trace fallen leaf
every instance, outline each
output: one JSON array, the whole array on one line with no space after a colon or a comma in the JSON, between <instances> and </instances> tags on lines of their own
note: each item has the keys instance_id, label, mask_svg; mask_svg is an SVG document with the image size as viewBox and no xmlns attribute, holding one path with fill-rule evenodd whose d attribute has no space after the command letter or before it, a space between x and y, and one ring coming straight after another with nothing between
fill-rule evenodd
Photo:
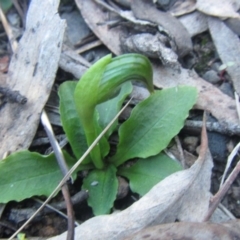
<instances>
[{"instance_id":1,"label":"fallen leaf","mask_svg":"<svg viewBox=\"0 0 240 240\"><path fill-rule=\"evenodd\" d=\"M57 12L59 1L44 1L40 6L38 0L32 0L28 11L26 29L20 41L16 52L12 57L8 73L8 77L6 83L8 88L14 91L20 91L21 94L28 99L27 103L23 105L19 104L6 104L1 110L1 123L0 127L1 137L1 143L0 158L8 151L13 152L19 149L28 148L31 143L39 124L40 115L45 104L49 96L55 77L61 52L61 48L65 27L65 22L61 20Z\"/></svg>"},{"instance_id":2,"label":"fallen leaf","mask_svg":"<svg viewBox=\"0 0 240 240\"><path fill-rule=\"evenodd\" d=\"M206 223L208 222L200 223L178 222L174 223L164 224L147 228L129 237L123 240L160 240L162 239L167 240L178 239L199 240L214 239L223 240L227 240L238 239L240 235L240 220L236 220L225 223L218 224L216 223Z\"/></svg>"},{"instance_id":3,"label":"fallen leaf","mask_svg":"<svg viewBox=\"0 0 240 240\"><path fill-rule=\"evenodd\" d=\"M220 91L220 90L198 76L193 70L181 69L181 72L174 71L173 69L164 67L158 64L153 64L154 72L154 85L160 88L167 88L176 86L181 85L186 85L195 86L198 90L199 96L197 100L196 108L208 110L214 117L218 119L218 121L226 126L229 125L238 125L238 120L235 103L233 99ZM219 111L220 108L223 111Z\"/></svg>"},{"instance_id":4,"label":"fallen leaf","mask_svg":"<svg viewBox=\"0 0 240 240\"><path fill-rule=\"evenodd\" d=\"M135 17L141 20L149 21L150 22L155 23L169 33L169 34L174 40L177 46L178 50L178 52L177 52L179 56L184 56L192 50L192 42L189 34L181 23L176 18L172 16L168 13L158 10L154 4L151 4L151 1L145 0L132 0L131 5L132 10Z\"/></svg>"},{"instance_id":5,"label":"fallen leaf","mask_svg":"<svg viewBox=\"0 0 240 240\"><path fill-rule=\"evenodd\" d=\"M75 229L76 239L93 239L97 240L104 239L115 239L120 240L144 228L162 223L173 222L177 219L181 221L198 222L202 222L208 210L210 195L209 188L210 190L211 170L213 165L211 156L208 149L208 142L205 128L202 129L202 142L200 152L198 159L191 168L181 171L171 175L156 185L145 195L138 201L122 212L110 215L104 215L93 218L85 222L80 226ZM51 239L59 239L57 240L66 239L66 233Z\"/></svg>"},{"instance_id":6,"label":"fallen leaf","mask_svg":"<svg viewBox=\"0 0 240 240\"><path fill-rule=\"evenodd\" d=\"M174 16L180 16L185 14L190 13L196 10L196 0L187 0L183 1L176 1L176 3L172 6L168 12L170 13Z\"/></svg>"},{"instance_id":7,"label":"fallen leaf","mask_svg":"<svg viewBox=\"0 0 240 240\"><path fill-rule=\"evenodd\" d=\"M208 30L208 24L206 16L203 13L196 11L195 12L178 17L178 20L182 23L189 33L191 37L192 37L205 31Z\"/></svg>"},{"instance_id":8,"label":"fallen leaf","mask_svg":"<svg viewBox=\"0 0 240 240\"><path fill-rule=\"evenodd\" d=\"M239 10L239 4L240 4L238 0L197 0L197 5L196 5L198 10L208 15L214 16L217 17L226 18L230 17L231 18L238 18L240 17L239 13L237 13L238 8Z\"/></svg>"},{"instance_id":9,"label":"fallen leaf","mask_svg":"<svg viewBox=\"0 0 240 240\"><path fill-rule=\"evenodd\" d=\"M239 60L240 52L240 41L238 35L236 34L230 29L228 27L224 22L219 19L210 17L208 19L208 23L211 36L220 58L223 64L227 66L226 70L230 76L233 83L234 87L238 94L240 94L240 58ZM233 63L229 66L230 64L228 63Z\"/></svg>"}]
</instances>

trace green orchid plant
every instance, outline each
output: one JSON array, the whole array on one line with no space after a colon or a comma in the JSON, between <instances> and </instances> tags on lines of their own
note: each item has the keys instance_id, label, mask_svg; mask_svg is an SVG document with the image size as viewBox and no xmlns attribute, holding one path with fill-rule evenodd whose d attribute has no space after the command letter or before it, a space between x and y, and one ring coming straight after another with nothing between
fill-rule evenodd
<instances>
[{"instance_id":1,"label":"green orchid plant","mask_svg":"<svg viewBox=\"0 0 240 240\"><path fill-rule=\"evenodd\" d=\"M156 184L167 176L182 169L180 164L166 155L162 151L167 147L171 140L182 128L189 111L196 101L197 92L194 87L182 86L161 90L154 90L152 66L150 62L145 56L138 54L126 54L114 58L110 55L105 56L88 69L79 81L66 81L59 88L61 122L73 153L74 157L64 152L65 159L70 167L79 159L102 131L120 110L122 105L132 90L132 80L143 82L150 93L149 97L135 106L129 118L121 124L116 121L81 164L78 170L87 169L88 173L83 182L82 188L88 190L89 194L88 203L92 208L95 215L106 214L111 211L118 192L118 175L127 178L132 191L142 195L146 193ZM0 162L0 187L5 194L0 196L0 202L7 202L11 200L19 201L34 195L43 195L48 196L61 179L61 174L53 154L45 156L27 151L21 151L11 155ZM109 144L109 138L114 133L118 133L119 139L115 152L109 150L113 147ZM124 164L130 160L135 160L130 164ZM12 174L13 170L18 172L17 176Z\"/></svg>"}]
</instances>

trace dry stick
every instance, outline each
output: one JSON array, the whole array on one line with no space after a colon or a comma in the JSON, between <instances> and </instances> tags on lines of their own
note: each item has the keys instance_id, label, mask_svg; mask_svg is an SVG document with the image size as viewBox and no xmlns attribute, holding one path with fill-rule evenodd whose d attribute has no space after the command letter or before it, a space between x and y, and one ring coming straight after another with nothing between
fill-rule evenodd
<instances>
[{"instance_id":1,"label":"dry stick","mask_svg":"<svg viewBox=\"0 0 240 240\"><path fill-rule=\"evenodd\" d=\"M27 25L25 23L25 19L23 10L20 5L18 1L19 0L12 0L13 3L16 9L22 20L22 22L25 29L25 25Z\"/></svg>"},{"instance_id":2,"label":"dry stick","mask_svg":"<svg viewBox=\"0 0 240 240\"><path fill-rule=\"evenodd\" d=\"M239 161L227 179L223 185L222 184L224 179L222 179L219 191L212 197L207 215L205 216L204 221L208 221L219 204L231 186L234 181L237 177L240 171L240 161ZM235 153L236 154L237 154L239 147L240 142L238 144L234 149L228 158L228 160L226 168L224 172L223 177L224 178L228 169L229 168L231 163ZM240 114L239 97L237 93L235 91L235 98L237 111L239 119L240 119Z\"/></svg>"},{"instance_id":3,"label":"dry stick","mask_svg":"<svg viewBox=\"0 0 240 240\"><path fill-rule=\"evenodd\" d=\"M11 27L9 25L3 11L2 10L1 6L0 8L0 18L3 24L3 26L8 37L12 50L14 53L16 50L18 45L15 39L14 38Z\"/></svg>"},{"instance_id":4,"label":"dry stick","mask_svg":"<svg viewBox=\"0 0 240 240\"><path fill-rule=\"evenodd\" d=\"M179 152L180 156L180 161L182 165L182 166L185 170L186 166L186 163L182 147L180 140L178 136L174 136L176 137L174 139L177 145L177 148Z\"/></svg>"},{"instance_id":5,"label":"dry stick","mask_svg":"<svg viewBox=\"0 0 240 240\"><path fill-rule=\"evenodd\" d=\"M75 50L76 53L79 54L80 54L89 50L95 47L97 47L101 45L102 45L102 41L98 40L95 40L95 41L88 43L83 46L82 46Z\"/></svg>"},{"instance_id":6,"label":"dry stick","mask_svg":"<svg viewBox=\"0 0 240 240\"><path fill-rule=\"evenodd\" d=\"M204 221L208 221L217 207L218 205L221 201L232 184L237 177L240 171L240 162L238 162L238 163L223 185L216 194L212 197L209 209L207 214L205 218L204 217Z\"/></svg>"},{"instance_id":7,"label":"dry stick","mask_svg":"<svg viewBox=\"0 0 240 240\"><path fill-rule=\"evenodd\" d=\"M61 149L54 135L53 130L50 123L49 119L45 110L44 109L41 115L41 121L44 128L46 132L49 139L51 145L55 154L60 168L64 176L66 175L68 171L68 167L65 160Z\"/></svg>"},{"instance_id":8,"label":"dry stick","mask_svg":"<svg viewBox=\"0 0 240 240\"><path fill-rule=\"evenodd\" d=\"M68 171L68 167L67 165L61 149L56 139L51 125L46 112L44 109L41 115L41 121L47 134L52 147L56 157L58 163L64 177L66 175ZM75 220L73 208L71 201L71 199L68 188L67 184L62 185L62 192L64 199L66 203L68 219L68 232L67 239L69 240L73 240L74 238L74 228L75 224L74 222Z\"/></svg>"},{"instance_id":9,"label":"dry stick","mask_svg":"<svg viewBox=\"0 0 240 240\"><path fill-rule=\"evenodd\" d=\"M45 208L47 208L53 212L55 212L62 216L63 217L67 219L68 219L68 216L56 208L49 204L44 205L47 207ZM36 198L33 198L37 203L42 204L43 204L43 201L40 200ZM79 226L80 225L79 223L75 221L75 226ZM66 201L65 204L66 206Z\"/></svg>"},{"instance_id":10,"label":"dry stick","mask_svg":"<svg viewBox=\"0 0 240 240\"><path fill-rule=\"evenodd\" d=\"M229 126L230 125L225 125L224 123L214 122L207 122L206 125L208 131L213 131L218 132L223 134L232 135L236 135L240 136L240 125L238 124L233 125ZM201 131L202 125L202 121L186 120L184 125L184 129L193 130L193 129L196 130L196 129L200 131Z\"/></svg>"},{"instance_id":11,"label":"dry stick","mask_svg":"<svg viewBox=\"0 0 240 240\"><path fill-rule=\"evenodd\" d=\"M114 118L99 135L95 140L90 146L80 159L74 165L65 176L54 190L41 206L38 209L23 225L23 226L18 229L9 239L10 240L14 238L19 232L23 230L26 225L38 214L51 199L59 190L63 185L69 178L72 174L86 157L91 151L103 136L117 119L120 115L125 109L129 104L131 102L132 98L131 98L121 110Z\"/></svg>"}]
</instances>

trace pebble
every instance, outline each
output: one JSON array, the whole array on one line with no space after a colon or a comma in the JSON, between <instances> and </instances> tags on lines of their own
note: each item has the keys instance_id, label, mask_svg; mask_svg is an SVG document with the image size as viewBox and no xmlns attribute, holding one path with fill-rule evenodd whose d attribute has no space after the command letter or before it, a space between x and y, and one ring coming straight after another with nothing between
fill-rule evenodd
<instances>
[{"instance_id":1,"label":"pebble","mask_svg":"<svg viewBox=\"0 0 240 240\"><path fill-rule=\"evenodd\" d=\"M189 137L185 137L183 141L183 145L185 149L186 148L189 152L193 153L197 151L196 150L198 143L198 137L192 136L187 136Z\"/></svg>"},{"instance_id":2,"label":"pebble","mask_svg":"<svg viewBox=\"0 0 240 240\"><path fill-rule=\"evenodd\" d=\"M214 132L208 132L208 136L209 148L213 158L216 162L220 162L225 163L227 159L228 150L227 149L227 143L229 140L230 139L226 136L222 134Z\"/></svg>"},{"instance_id":3,"label":"pebble","mask_svg":"<svg viewBox=\"0 0 240 240\"><path fill-rule=\"evenodd\" d=\"M212 70L207 71L206 73L204 73L202 77L207 81L213 84L215 84L219 82L220 80L220 79L216 71Z\"/></svg>"},{"instance_id":4,"label":"pebble","mask_svg":"<svg viewBox=\"0 0 240 240\"><path fill-rule=\"evenodd\" d=\"M234 92L232 86L229 82L223 82L220 87L219 89L224 93L229 96L233 98L234 98Z\"/></svg>"}]
</instances>

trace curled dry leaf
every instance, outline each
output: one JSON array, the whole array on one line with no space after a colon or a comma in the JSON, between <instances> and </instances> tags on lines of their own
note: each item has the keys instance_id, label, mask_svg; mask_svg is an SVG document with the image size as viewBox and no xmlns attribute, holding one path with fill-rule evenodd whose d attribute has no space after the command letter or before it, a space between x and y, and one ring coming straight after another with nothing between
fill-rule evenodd
<instances>
[{"instance_id":1,"label":"curled dry leaf","mask_svg":"<svg viewBox=\"0 0 240 240\"><path fill-rule=\"evenodd\" d=\"M238 12L237 14L237 10L239 9L239 4L240 4L238 0L197 0L197 9L205 14L217 17L226 18L230 17L231 18L239 18L240 16Z\"/></svg>"},{"instance_id":2,"label":"curled dry leaf","mask_svg":"<svg viewBox=\"0 0 240 240\"><path fill-rule=\"evenodd\" d=\"M210 17L209 16L208 21L209 29L216 48L218 53L221 60L227 67L229 63L232 63L226 70L230 76L233 83L234 87L238 94L240 94L240 58L239 60L240 52L240 41L238 35L233 32L224 22L219 19Z\"/></svg>"},{"instance_id":3,"label":"curled dry leaf","mask_svg":"<svg viewBox=\"0 0 240 240\"><path fill-rule=\"evenodd\" d=\"M223 240L227 240L238 239L240 235L240 220L232 221L231 222L218 224L216 223L201 223L179 222L173 223L160 225L147 228L129 237L123 240L160 240L162 239L167 240L178 239L199 240L214 239Z\"/></svg>"},{"instance_id":4,"label":"curled dry leaf","mask_svg":"<svg viewBox=\"0 0 240 240\"><path fill-rule=\"evenodd\" d=\"M194 71L190 70L182 69L178 72L170 68L163 67L159 64L154 64L154 84L158 87L163 88L167 88L176 86L181 85L188 85L197 87L199 95L197 102L196 108L203 109L207 109L212 115L218 119L221 124L232 126L238 126L238 119L234 100L228 96L224 94L217 88L211 84L207 82L198 76ZM87 1L81 0L75 0L77 5L81 10L82 15L89 26L93 31L108 48L114 53L118 55L122 53L121 47L120 36L124 36L124 31L123 27L119 25L118 27L114 28L109 28L106 24L99 25L99 23L104 23L107 18L107 14L103 12L99 6L92 0ZM218 109L222 109L222 111L218 111Z\"/></svg>"},{"instance_id":5,"label":"curled dry leaf","mask_svg":"<svg viewBox=\"0 0 240 240\"><path fill-rule=\"evenodd\" d=\"M209 152L206 131L205 126L202 131L202 141L199 158L190 169L184 170L171 175L156 185L144 196L138 201L122 212L110 215L106 215L95 217L87 221L75 229L76 239L93 239L97 240L104 239L118 239L116 240L122 239L144 228L162 223L173 222L177 219L181 221L198 222L203 220L208 210L210 195L209 189L210 189L211 170L213 165L211 156ZM66 232L56 238L50 238L60 240L66 238Z\"/></svg>"}]
</instances>

